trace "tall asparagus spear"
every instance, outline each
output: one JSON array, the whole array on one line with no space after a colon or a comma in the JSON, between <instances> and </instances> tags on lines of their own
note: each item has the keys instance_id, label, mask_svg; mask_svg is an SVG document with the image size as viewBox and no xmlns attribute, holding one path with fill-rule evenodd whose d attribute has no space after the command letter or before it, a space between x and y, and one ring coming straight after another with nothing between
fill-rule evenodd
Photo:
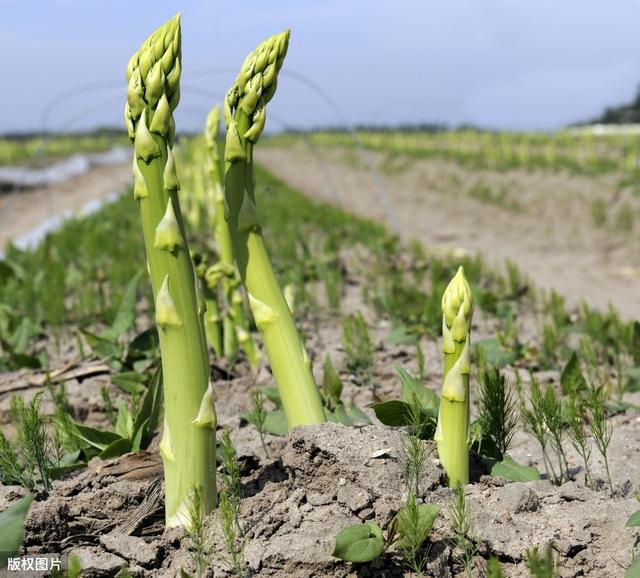
<instances>
[{"instance_id":1,"label":"tall asparagus spear","mask_svg":"<svg viewBox=\"0 0 640 578\"><path fill-rule=\"evenodd\" d=\"M209 512L216 504L214 434L216 419L203 323L204 303L197 297L193 266L188 249L178 197L179 186L172 150L175 131L173 112L178 104L180 91L181 53L180 19L178 14L155 31L142 45L127 66L128 91L125 118L129 136L134 144L134 197L139 200L145 245L154 298L162 359L165 409L164 431L160 449L164 465L166 523L171 526L188 524L188 510L193 492L197 490L201 493L204 510Z\"/></svg>"},{"instance_id":2,"label":"tall asparagus spear","mask_svg":"<svg viewBox=\"0 0 640 578\"><path fill-rule=\"evenodd\" d=\"M467 484L469 480L469 454L468 449L470 404L469 398L470 348L470 335L473 307L471 290L461 266L445 290L442 300L443 322L443 343L444 361L443 380L437 429L434 438L437 443L439 457L447 475L449 486L454 487L460 484Z\"/></svg>"},{"instance_id":3,"label":"tall asparagus spear","mask_svg":"<svg viewBox=\"0 0 640 578\"><path fill-rule=\"evenodd\" d=\"M224 354L227 359L233 359L237 352L238 344L242 347L252 368L259 366L261 359L260 352L256 347L249 331L249 323L245 312L243 299L240 290L241 281L237 272L234 260L230 230L225 217L225 207L223 187L221 148L218 138L221 114L220 107L216 105L208 115L205 127L205 139L209 153L208 160L209 174L213 191L213 201L216 238L220 261L210 272L208 278L221 283L225 310L223 321L223 342Z\"/></svg>"},{"instance_id":4,"label":"tall asparagus spear","mask_svg":"<svg viewBox=\"0 0 640 578\"><path fill-rule=\"evenodd\" d=\"M276 92L277 74L282 65L288 47L289 30L269 38L259 45L245 60L235 82L228 92L224 104L224 114L227 131L225 153L225 196L227 220L239 273L248 294L250 304L256 324L261 333L290 427L324 422L326 419L307 353L296 329L293 318L274 273L267 253L257 212L254 186L253 147L264 129L266 117L266 105Z\"/></svg>"}]
</instances>

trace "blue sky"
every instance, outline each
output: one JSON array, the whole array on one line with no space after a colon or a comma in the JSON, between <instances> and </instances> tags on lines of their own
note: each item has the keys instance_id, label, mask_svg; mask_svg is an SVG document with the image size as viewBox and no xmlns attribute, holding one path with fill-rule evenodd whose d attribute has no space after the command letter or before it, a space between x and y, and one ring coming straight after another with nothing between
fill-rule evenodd
<instances>
[{"instance_id":1,"label":"blue sky","mask_svg":"<svg viewBox=\"0 0 640 578\"><path fill-rule=\"evenodd\" d=\"M216 96L224 93L245 55L263 38L285 28L293 29L285 70L305 74L322 87L351 123L389 124L423 122L470 123L505 129L549 129L599 114L604 106L631 100L640 81L640 52L636 34L640 26L640 0L339 0L256 0L171 2L138 0L1 0L0 43L2 58L2 104L0 111L0 132L38 130L44 122L51 129L89 128L98 125L121 125L124 91L124 69L131 54L154 28L178 11L183 13L183 96L177 116L178 128L199 129ZM284 118L290 128L339 124L336 112L303 84L284 76L270 108L270 128L279 129ZM60 93L85 86L73 99L59 99Z\"/></svg>"}]
</instances>

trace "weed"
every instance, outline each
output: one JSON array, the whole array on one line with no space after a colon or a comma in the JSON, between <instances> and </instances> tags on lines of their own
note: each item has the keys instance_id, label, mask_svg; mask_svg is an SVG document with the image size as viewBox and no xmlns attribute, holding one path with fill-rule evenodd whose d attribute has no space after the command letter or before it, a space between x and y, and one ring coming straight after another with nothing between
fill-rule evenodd
<instances>
[{"instance_id":1,"label":"weed","mask_svg":"<svg viewBox=\"0 0 640 578\"><path fill-rule=\"evenodd\" d=\"M222 528L222 539L226 553L220 555L221 560L227 565L234 575L240 578L245 574L244 548L245 544L244 532L240 522L240 511L242 498L240 468L236 452L232 442L229 428L224 428L218 449L218 456L220 467L219 480L220 484L219 491L219 512Z\"/></svg>"},{"instance_id":2,"label":"weed","mask_svg":"<svg viewBox=\"0 0 640 578\"><path fill-rule=\"evenodd\" d=\"M411 494L419 494L419 485L425 469L429 455L428 448L421 438L424 434L426 427L421 404L417 394L414 393L408 407L408 414L409 431L407 435L402 437L402 469L403 477L407 490Z\"/></svg>"},{"instance_id":3,"label":"weed","mask_svg":"<svg viewBox=\"0 0 640 578\"><path fill-rule=\"evenodd\" d=\"M490 445L482 449L494 455L497 460L502 460L512 443L518 420L516 395L509 390L506 377L497 367L492 367L485 364L481 366L479 379L481 388L478 409L478 420L482 436L482 444Z\"/></svg>"},{"instance_id":4,"label":"weed","mask_svg":"<svg viewBox=\"0 0 640 578\"><path fill-rule=\"evenodd\" d=\"M207 538L204 523L205 516L202 493L202 489L199 486L195 487L189 503L187 530L187 539L188 551L196 566L197 570L197 577L202 578L210 562L211 556L211 541Z\"/></svg>"},{"instance_id":5,"label":"weed","mask_svg":"<svg viewBox=\"0 0 640 578\"><path fill-rule=\"evenodd\" d=\"M453 499L450 503L448 510L453 535L452 546L456 549L459 554L459 559L463 566L468 577L471 578L471 567L477 548L471 535L473 526L472 514L465 496L464 486L458 485L455 489L455 494Z\"/></svg>"},{"instance_id":6,"label":"weed","mask_svg":"<svg viewBox=\"0 0 640 578\"><path fill-rule=\"evenodd\" d=\"M349 370L361 378L368 384L372 382L373 356L373 346L362 314L359 312L346 318L343 325L343 345L347 358L347 366Z\"/></svg>"},{"instance_id":7,"label":"weed","mask_svg":"<svg viewBox=\"0 0 640 578\"><path fill-rule=\"evenodd\" d=\"M522 406L521 413L527 429L535 438L541 446L546 473L555 483L560 484L564 480L568 479L568 469L566 457L562 444L567 429L567 425L561 403L557 400L555 392L551 385L547 385L543 391L538 380L532 374L529 398L529 403ZM558 467L558 472L553 468L553 461L550 452L554 452Z\"/></svg>"},{"instance_id":8,"label":"weed","mask_svg":"<svg viewBox=\"0 0 640 578\"><path fill-rule=\"evenodd\" d=\"M593 224L597 227L601 228L605 226L607 222L607 204L603 199L599 198L593 201L591 205L591 212Z\"/></svg>"},{"instance_id":9,"label":"weed","mask_svg":"<svg viewBox=\"0 0 640 578\"><path fill-rule=\"evenodd\" d=\"M265 441L265 437L266 433L265 428L265 424L268 414L264 407L265 398L263 393L260 389L254 388L251 394L252 398L253 410L247 417L249 421L254 424L259 433L261 445L266 457L269 458L269 453Z\"/></svg>"},{"instance_id":10,"label":"weed","mask_svg":"<svg viewBox=\"0 0 640 578\"><path fill-rule=\"evenodd\" d=\"M582 458L585 470L585 482L587 486L593 488L593 481L589 467L589 461L592 448L585 427L585 417L586 410L581 399L574 392L570 397L566 406L566 413L568 428L568 435L570 442L576 451Z\"/></svg>"},{"instance_id":11,"label":"weed","mask_svg":"<svg viewBox=\"0 0 640 578\"><path fill-rule=\"evenodd\" d=\"M558 576L557 569L553 556L552 550L550 546L546 547L543 554L541 554L538 546L526 549L525 554L526 563L532 578L555 578Z\"/></svg>"},{"instance_id":12,"label":"weed","mask_svg":"<svg viewBox=\"0 0 640 578\"><path fill-rule=\"evenodd\" d=\"M613 426L609 420L607 420L606 409L607 394L604 388L592 388L589 400L589 406L591 413L591 420L589 426L595 445L602 457L604 462L610 496L613 497L615 493L610 471L608 457L608 450L613 434Z\"/></svg>"},{"instance_id":13,"label":"weed","mask_svg":"<svg viewBox=\"0 0 640 578\"><path fill-rule=\"evenodd\" d=\"M56 460L60 452L47 434L44 417L40 414L41 393L34 395L31 401L27 403L19 396L13 396L11 400L11 417L17 431L16 439L11 441L0 431L0 478L5 483L17 483L28 489L33 490L40 486L46 491L51 490L51 480L50 469L60 464Z\"/></svg>"}]
</instances>

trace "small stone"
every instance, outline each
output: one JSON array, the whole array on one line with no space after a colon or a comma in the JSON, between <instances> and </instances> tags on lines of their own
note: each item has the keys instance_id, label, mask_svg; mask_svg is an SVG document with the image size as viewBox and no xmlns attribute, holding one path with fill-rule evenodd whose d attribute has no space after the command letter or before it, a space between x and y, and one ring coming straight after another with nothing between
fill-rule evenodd
<instances>
[{"instance_id":1,"label":"small stone","mask_svg":"<svg viewBox=\"0 0 640 578\"><path fill-rule=\"evenodd\" d=\"M94 547L82 547L71 550L79 559L83 578L110 578L116 575L122 569L127 567L127 562L120 557L108 552L106 552Z\"/></svg>"},{"instance_id":2,"label":"small stone","mask_svg":"<svg viewBox=\"0 0 640 578\"><path fill-rule=\"evenodd\" d=\"M339 486L343 486L346 485L347 481L345 478L341 477L342 478L339 478L338 484Z\"/></svg>"},{"instance_id":3,"label":"small stone","mask_svg":"<svg viewBox=\"0 0 640 578\"><path fill-rule=\"evenodd\" d=\"M309 503L304 503L306 504L302 504L299 509L301 513L307 513L313 510L313 505Z\"/></svg>"},{"instance_id":4,"label":"small stone","mask_svg":"<svg viewBox=\"0 0 640 578\"><path fill-rule=\"evenodd\" d=\"M362 510L356 515L362 520L369 520L373 518L374 516L374 510L371 508L366 508Z\"/></svg>"},{"instance_id":5,"label":"small stone","mask_svg":"<svg viewBox=\"0 0 640 578\"><path fill-rule=\"evenodd\" d=\"M371 499L370 495L364 490L355 486L343 486L338 489L337 498L338 502L345 505L353 512L357 512L365 508L370 505Z\"/></svg>"},{"instance_id":6,"label":"small stone","mask_svg":"<svg viewBox=\"0 0 640 578\"><path fill-rule=\"evenodd\" d=\"M504 485L500 498L503 504L503 509L509 512L513 513L534 512L538 510L540 503L539 499L535 491L527 485L523 483L512 483Z\"/></svg>"},{"instance_id":7,"label":"small stone","mask_svg":"<svg viewBox=\"0 0 640 578\"><path fill-rule=\"evenodd\" d=\"M328 493L313 492L309 492L306 497L308 503L314 506L317 506L329 504L333 501L334 496Z\"/></svg>"},{"instance_id":8,"label":"small stone","mask_svg":"<svg viewBox=\"0 0 640 578\"><path fill-rule=\"evenodd\" d=\"M381 449L376 451L372 453L370 457L371 459L375 459L384 457L388 457L390 456L391 448L384 448L386 449Z\"/></svg>"},{"instance_id":9,"label":"small stone","mask_svg":"<svg viewBox=\"0 0 640 578\"><path fill-rule=\"evenodd\" d=\"M148 567L155 565L159 555L158 547L148 543L142 538L118 533L112 533L100 536L100 541L107 550L122 557L127 560L136 562L142 566Z\"/></svg>"}]
</instances>

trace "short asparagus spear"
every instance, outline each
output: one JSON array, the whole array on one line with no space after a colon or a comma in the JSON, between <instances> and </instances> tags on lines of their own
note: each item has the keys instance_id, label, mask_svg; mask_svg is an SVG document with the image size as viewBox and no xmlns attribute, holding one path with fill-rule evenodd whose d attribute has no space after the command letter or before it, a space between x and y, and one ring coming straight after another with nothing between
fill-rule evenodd
<instances>
[{"instance_id":1,"label":"short asparagus spear","mask_svg":"<svg viewBox=\"0 0 640 578\"><path fill-rule=\"evenodd\" d=\"M257 212L254 185L253 148L264 128L266 117L266 105L275 93L278 73L286 54L289 38L289 30L269 38L259 45L245 60L236 81L228 92L224 104L224 114L227 131L225 153L225 190L226 214L239 273L248 294L250 306L257 326L261 333L290 428L327 421L311 369L311 363L294 323L293 318L274 273L267 253Z\"/></svg>"},{"instance_id":2,"label":"short asparagus spear","mask_svg":"<svg viewBox=\"0 0 640 578\"><path fill-rule=\"evenodd\" d=\"M470 348L470 335L473 307L471 289L465 277L463 268L460 267L446 289L442 300L443 322L443 345L444 359L443 380L437 429L434 438L437 443L439 457L447 476L449 485L453 487L467 484L469 480L469 454L468 449L470 404L469 398Z\"/></svg>"},{"instance_id":3,"label":"short asparagus spear","mask_svg":"<svg viewBox=\"0 0 640 578\"><path fill-rule=\"evenodd\" d=\"M203 323L204 304L197 296L193 267L188 248L178 198L178 183L172 148L175 130L173 112L178 104L180 91L181 53L180 19L178 15L156 30L142 45L127 66L128 91L125 118L129 136L134 144L134 197L139 200L143 232L155 306L162 360L165 409L164 431L160 449L164 465L166 522L168 526L187 525L190 501L196 490L201 494L204 511L209 512L216 504L214 433L216 418Z\"/></svg>"},{"instance_id":4,"label":"short asparagus spear","mask_svg":"<svg viewBox=\"0 0 640 578\"><path fill-rule=\"evenodd\" d=\"M209 154L208 159L209 174L213 191L213 200L215 227L215 232L220 261L212 273L220 276L224 304L226 309L223 319L223 332L224 354L227 359L232 359L236 356L238 344L242 347L252 368L259 366L261 359L260 351L256 347L249 330L249 325L240 288L241 281L237 272L233 255L231 236L228 223L225 218L225 205L221 169L221 147L218 139L221 113L219 106L215 106L208 115L205 127L205 138Z\"/></svg>"}]
</instances>

